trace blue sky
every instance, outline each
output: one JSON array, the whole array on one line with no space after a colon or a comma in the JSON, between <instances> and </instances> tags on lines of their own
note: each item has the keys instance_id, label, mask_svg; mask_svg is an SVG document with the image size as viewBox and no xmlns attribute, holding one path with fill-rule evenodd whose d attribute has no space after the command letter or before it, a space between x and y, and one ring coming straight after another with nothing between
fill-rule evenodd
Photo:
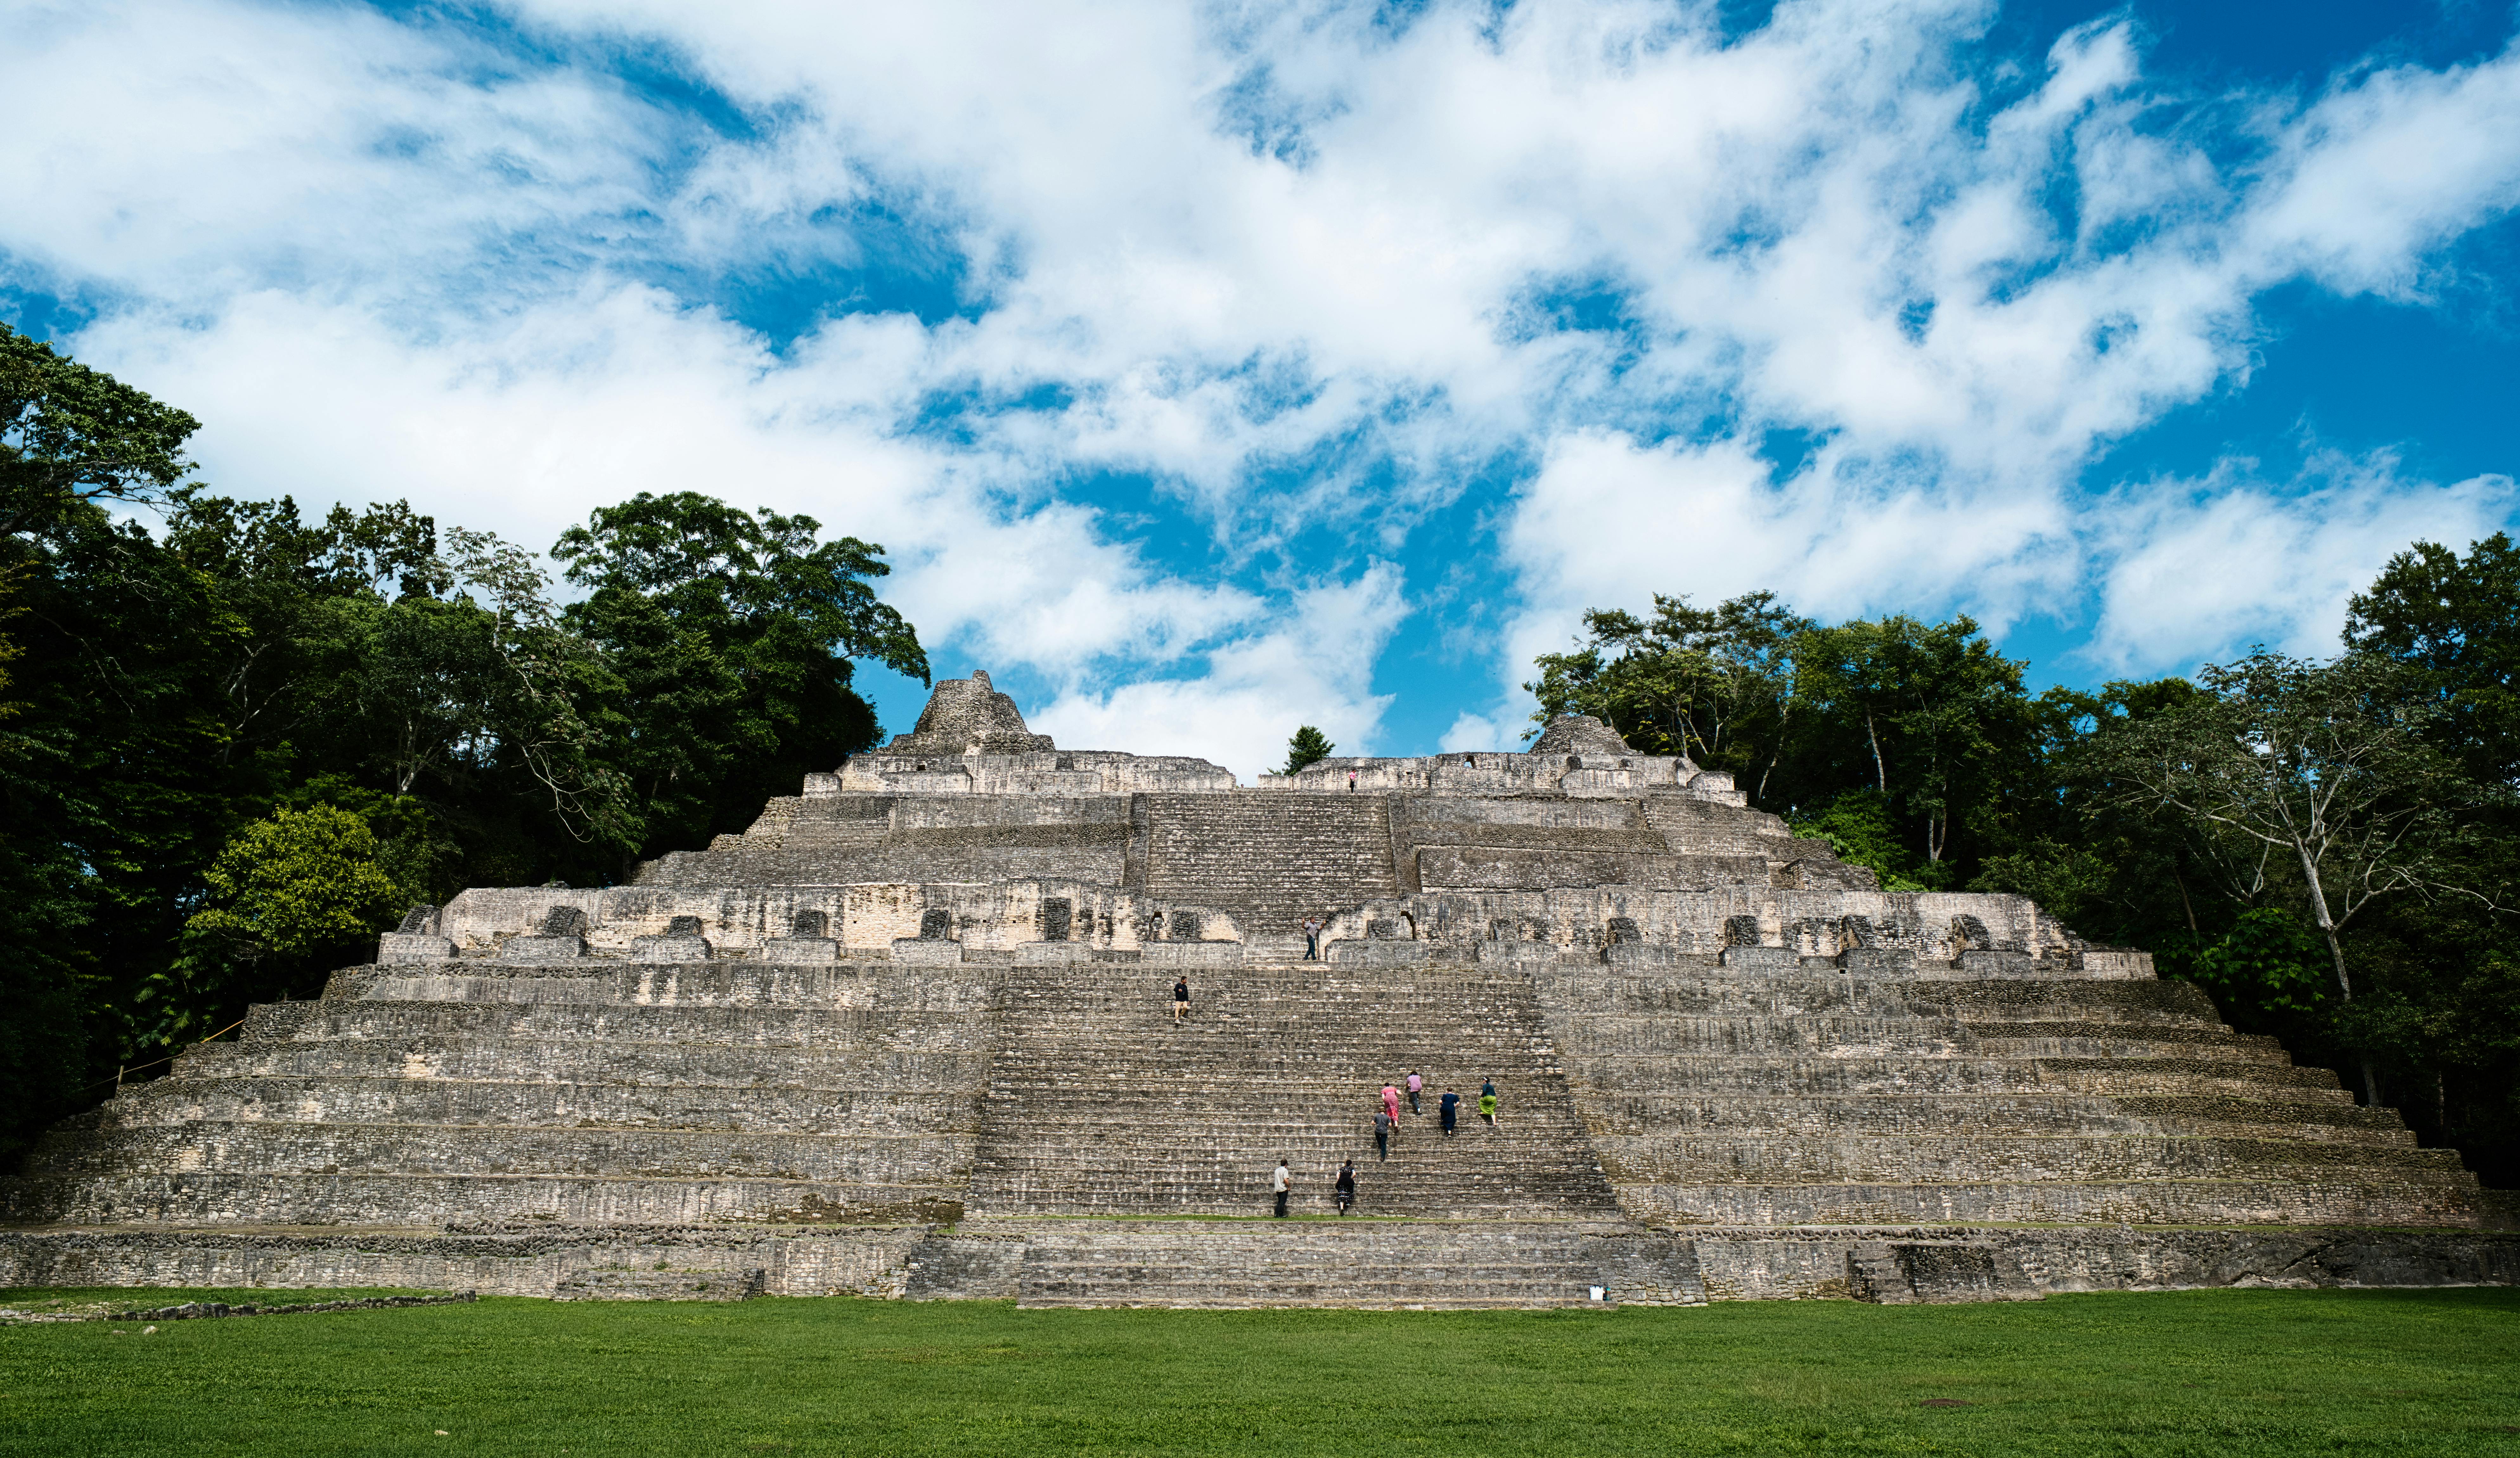
<instances>
[{"instance_id":1,"label":"blue sky","mask_svg":"<svg viewBox=\"0 0 2520 1458\"><path fill-rule=\"evenodd\" d=\"M1972 612L2045 684L2177 672L2258 641L2325 652L2350 593L2412 538L2464 542L2508 523L2520 463L2520 63L2510 7L2465 4L1987 5L1970 0L831 6L542 0L520 5L116 4L0 4L0 315L202 416L204 476L235 493L392 500L540 548L591 508L640 490L700 489L884 543L899 568L888 587L948 675L985 665L1062 744L1204 754L1251 774L1311 722L1355 753L1506 746L1522 730L1530 654L1565 643L1583 607L1772 589L1814 615ZM869 674L887 727L906 728L922 692Z\"/></svg>"}]
</instances>

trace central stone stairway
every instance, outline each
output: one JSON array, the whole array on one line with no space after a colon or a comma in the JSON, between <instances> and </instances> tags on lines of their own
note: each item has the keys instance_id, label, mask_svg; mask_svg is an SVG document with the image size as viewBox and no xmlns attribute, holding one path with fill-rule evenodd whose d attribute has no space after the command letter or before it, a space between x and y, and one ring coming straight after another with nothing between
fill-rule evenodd
<instances>
[{"instance_id":1,"label":"central stone stairway","mask_svg":"<svg viewBox=\"0 0 2520 1458\"><path fill-rule=\"evenodd\" d=\"M1299 1181L1294 1210L1325 1213L1341 1160L1356 1161L1360 1215L1497 1218L1617 1218L1617 1202L1590 1148L1526 976L1466 966L1370 967L1313 962L1192 970L1193 1014L1176 1028L1169 1012L1173 969L1098 961L1012 969L968 1207L974 1215L1153 1214L1253 1215L1270 1210L1270 1176L1282 1157ZM1389 1160L1377 1159L1371 1128L1379 1089L1416 1070L1429 1081L1420 1116L1403 1112ZM1474 1114L1481 1081L1498 1084L1504 1113L1493 1129ZM1449 1088L1462 1098L1458 1135L1439 1134L1438 1096Z\"/></svg>"},{"instance_id":2,"label":"central stone stairway","mask_svg":"<svg viewBox=\"0 0 2520 1458\"><path fill-rule=\"evenodd\" d=\"M1397 896L1389 811L1385 796L1249 792L1225 794L1147 794L1134 797L1132 877L1148 896L1211 906L1230 913L1247 943L1300 948L1300 925L1307 915L1354 907L1368 900Z\"/></svg>"},{"instance_id":3,"label":"central stone stairway","mask_svg":"<svg viewBox=\"0 0 2520 1458\"><path fill-rule=\"evenodd\" d=\"M1193 1015L1179 1028L1170 1021L1170 969L1109 962L1016 967L1010 982L968 1206L978 1227L1020 1218L1027 1244L1019 1294L1025 1304L1480 1306L1580 1304L1596 1301L1698 1301L1692 1253L1625 1222L1583 1130L1526 977L1464 966L1366 967L1297 962L1192 971ZM1389 1160L1377 1159L1371 1129L1380 1088L1417 1070L1429 1081L1419 1116L1403 1111ZM1352 1218L1332 1218L1332 1182L1342 1160L1355 1161L1359 1197ZM1296 1179L1289 1221L1271 1219L1271 1175L1282 1157ZM1504 1112L1493 1129L1474 1114L1482 1080L1497 1083ZM1439 1133L1438 1099L1447 1088L1462 1095L1458 1134ZM1041 1218L1154 1215L1174 1219Z\"/></svg>"}]
</instances>

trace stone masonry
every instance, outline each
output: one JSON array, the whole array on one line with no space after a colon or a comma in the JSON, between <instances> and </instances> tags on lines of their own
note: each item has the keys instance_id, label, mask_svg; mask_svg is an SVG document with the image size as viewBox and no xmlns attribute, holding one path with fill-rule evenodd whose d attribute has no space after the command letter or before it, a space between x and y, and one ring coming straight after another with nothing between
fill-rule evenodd
<instances>
[{"instance_id":1,"label":"stone masonry","mask_svg":"<svg viewBox=\"0 0 2520 1458\"><path fill-rule=\"evenodd\" d=\"M2458 1165L2266 1039L2236 1037L2191 986L2156 980L2144 952L2090 945L2019 897L1891 893L1685 759L1639 755L1598 721L1558 720L1526 752L1327 761L1248 789L1205 761L1058 749L979 674L940 685L914 730L770 804L750 829L605 889L479 888L412 914L314 1002L257 1007L239 1039L194 1047L165 1076L58 1127L0 1190L0 1282L19 1284L417 1285L576 1298L737 1299L759 1293L1016 1299L1027 1304L1529 1306L1813 1296L1890 1302L2033 1299L2047 1291L2249 1284L2507 1283L2520 1275L2508 1206ZM1429 1091L1381 1159L1370 1131L1376 1091L1418 1071ZM1361 1220L1323 1218L1340 1161L1356 1162ZM1287 1160L1297 1220L1267 1219L1269 1172ZM1442 1092L1462 1096L1459 1132L1435 1129ZM1305 918L1326 923L1323 960L1302 959ZM1168 1011L1175 977L1193 989L1187 1024ZM1485 1082L1503 1100L1493 1127L1473 1112Z\"/></svg>"}]
</instances>

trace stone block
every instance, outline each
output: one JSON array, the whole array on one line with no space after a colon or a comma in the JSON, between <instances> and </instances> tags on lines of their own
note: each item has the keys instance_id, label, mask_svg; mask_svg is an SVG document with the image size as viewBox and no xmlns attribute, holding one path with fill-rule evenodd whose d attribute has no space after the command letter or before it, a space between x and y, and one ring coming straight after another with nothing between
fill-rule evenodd
<instances>
[{"instance_id":1,"label":"stone block","mask_svg":"<svg viewBox=\"0 0 2520 1458\"><path fill-rule=\"evenodd\" d=\"M582 935L522 935L510 938L501 948L501 958L506 961L542 962L581 958L587 954L587 945Z\"/></svg>"},{"instance_id":2,"label":"stone block","mask_svg":"<svg viewBox=\"0 0 2520 1458\"><path fill-rule=\"evenodd\" d=\"M686 935L669 935L635 938L632 943L632 959L641 962L703 962L709 960L713 950L711 945L704 937Z\"/></svg>"},{"instance_id":3,"label":"stone block","mask_svg":"<svg viewBox=\"0 0 2520 1458\"><path fill-rule=\"evenodd\" d=\"M2092 949L2081 953L2079 960L2086 975L2097 978L2120 979L2148 979L2156 976L2152 953L2113 949L2107 950Z\"/></svg>"},{"instance_id":4,"label":"stone block","mask_svg":"<svg viewBox=\"0 0 2520 1458\"><path fill-rule=\"evenodd\" d=\"M1858 947L1841 953L1837 959L1838 968L1851 975L1887 978L1912 976L1916 972L1917 960L1914 950L1872 947Z\"/></svg>"},{"instance_id":5,"label":"stone block","mask_svg":"<svg viewBox=\"0 0 2520 1458\"><path fill-rule=\"evenodd\" d=\"M1560 950L1553 944L1534 941L1501 940L1476 943L1474 947L1474 960L1483 963L1527 964L1552 962Z\"/></svg>"},{"instance_id":6,"label":"stone block","mask_svg":"<svg viewBox=\"0 0 2520 1458\"><path fill-rule=\"evenodd\" d=\"M1229 966L1241 965L1245 947L1239 942L1159 943L1146 944L1142 950L1142 963L1147 965L1176 967Z\"/></svg>"},{"instance_id":7,"label":"stone block","mask_svg":"<svg viewBox=\"0 0 2520 1458\"><path fill-rule=\"evenodd\" d=\"M1014 950L1016 964L1024 965L1065 964L1093 960L1091 944L1072 942L1037 942L1017 945Z\"/></svg>"},{"instance_id":8,"label":"stone block","mask_svg":"<svg viewBox=\"0 0 2520 1458\"><path fill-rule=\"evenodd\" d=\"M1725 970L1788 975L1801 971L1801 957L1794 949L1745 946L1732 946L1725 949L1720 955L1720 964Z\"/></svg>"},{"instance_id":9,"label":"stone block","mask_svg":"<svg viewBox=\"0 0 2520 1458\"><path fill-rule=\"evenodd\" d=\"M960 965L963 960L963 950L960 943L941 939L894 939L891 945L891 960L897 965Z\"/></svg>"},{"instance_id":10,"label":"stone block","mask_svg":"<svg viewBox=\"0 0 2520 1458\"><path fill-rule=\"evenodd\" d=\"M1430 956L1433 944L1418 941L1334 941L1327 949L1328 958L1333 964L1378 966L1406 965L1426 962Z\"/></svg>"},{"instance_id":11,"label":"stone block","mask_svg":"<svg viewBox=\"0 0 2520 1458\"><path fill-rule=\"evenodd\" d=\"M539 925L538 934L545 937L583 936L588 927L588 918L583 908L573 905L561 904L549 906Z\"/></svg>"},{"instance_id":12,"label":"stone block","mask_svg":"<svg viewBox=\"0 0 2520 1458\"><path fill-rule=\"evenodd\" d=\"M1623 968L1644 968L1680 966L1684 954L1679 948L1667 945L1653 945L1632 942L1614 942L1603 950L1602 958L1609 966Z\"/></svg>"},{"instance_id":13,"label":"stone block","mask_svg":"<svg viewBox=\"0 0 2520 1458\"><path fill-rule=\"evenodd\" d=\"M377 960L382 963L433 961L453 958L458 953L454 942L445 937L396 933L387 933L381 936Z\"/></svg>"},{"instance_id":14,"label":"stone block","mask_svg":"<svg viewBox=\"0 0 2520 1458\"><path fill-rule=\"evenodd\" d=\"M762 944L761 956L764 961L776 963L826 963L838 961L840 957L840 944L832 938L800 936L768 940Z\"/></svg>"},{"instance_id":15,"label":"stone block","mask_svg":"<svg viewBox=\"0 0 2520 1458\"><path fill-rule=\"evenodd\" d=\"M2041 1300L2043 1294L2032 1284L2016 1259L2007 1253L1986 1246L1945 1242L1860 1242L1847 1253L1847 1287L1856 1300L1885 1304L1949 1303Z\"/></svg>"},{"instance_id":16,"label":"stone block","mask_svg":"<svg viewBox=\"0 0 2520 1458\"><path fill-rule=\"evenodd\" d=\"M2037 960L2026 952L2017 950L1970 950L1961 951L1958 959L1958 967L1964 976L1996 978L2024 978L2038 976Z\"/></svg>"}]
</instances>

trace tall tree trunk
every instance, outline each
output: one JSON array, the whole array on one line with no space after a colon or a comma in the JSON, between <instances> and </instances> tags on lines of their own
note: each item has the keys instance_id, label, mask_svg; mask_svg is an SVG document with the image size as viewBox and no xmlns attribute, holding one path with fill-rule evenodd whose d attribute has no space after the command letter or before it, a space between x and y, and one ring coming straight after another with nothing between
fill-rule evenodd
<instances>
[{"instance_id":1,"label":"tall tree trunk","mask_svg":"<svg viewBox=\"0 0 2520 1458\"><path fill-rule=\"evenodd\" d=\"M2176 861L2174 861L2173 872L2174 882L2179 892L2187 925L2192 936L2201 936L2187 888Z\"/></svg>"},{"instance_id":2,"label":"tall tree trunk","mask_svg":"<svg viewBox=\"0 0 2520 1458\"><path fill-rule=\"evenodd\" d=\"M2333 920L2318 875L2318 867L2307 847L2296 842L2296 847L2303 868L2315 918L2329 947L2342 1000L2349 1003L2353 1000L2353 993L2338 927ZM2357 1054L2366 1106L2377 1106L2376 1077L2367 1056Z\"/></svg>"},{"instance_id":3,"label":"tall tree trunk","mask_svg":"<svg viewBox=\"0 0 2520 1458\"><path fill-rule=\"evenodd\" d=\"M1867 716L1868 737L1876 766L1877 787L1886 799L1886 767L1881 753L1873 715L1868 710Z\"/></svg>"},{"instance_id":4,"label":"tall tree trunk","mask_svg":"<svg viewBox=\"0 0 2520 1458\"><path fill-rule=\"evenodd\" d=\"M1769 764L1762 773L1754 799L1761 805L1767 804L1765 791L1775 770L1781 761L1793 700L1788 696L1779 712L1777 746Z\"/></svg>"}]
</instances>

